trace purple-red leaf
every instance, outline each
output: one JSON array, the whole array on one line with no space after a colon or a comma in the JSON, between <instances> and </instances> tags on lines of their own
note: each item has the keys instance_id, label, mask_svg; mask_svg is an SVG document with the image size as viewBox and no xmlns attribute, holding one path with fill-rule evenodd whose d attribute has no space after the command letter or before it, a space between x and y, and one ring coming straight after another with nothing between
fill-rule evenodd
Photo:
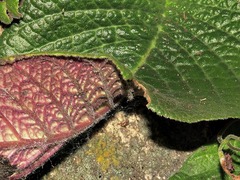
<instances>
[{"instance_id":1,"label":"purple-red leaf","mask_svg":"<svg viewBox=\"0 0 240 180\"><path fill-rule=\"evenodd\" d=\"M94 61L60 58L44 56L45 57L33 57L19 61L11 65L0 66L0 154L3 158L8 160L10 165L14 166L18 169L11 177L11 179L17 179L25 176L42 164L58 150L63 145L65 141L79 134L103 118L111 110L117 106L122 98L125 94L121 78L113 65L109 62L105 60L94 60Z\"/></svg>"}]
</instances>

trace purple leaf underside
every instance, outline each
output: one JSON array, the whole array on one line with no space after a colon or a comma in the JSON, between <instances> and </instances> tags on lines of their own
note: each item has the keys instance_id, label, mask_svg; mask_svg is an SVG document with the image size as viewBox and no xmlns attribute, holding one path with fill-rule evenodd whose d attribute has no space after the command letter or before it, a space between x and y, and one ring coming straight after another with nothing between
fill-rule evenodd
<instances>
[{"instance_id":1,"label":"purple leaf underside","mask_svg":"<svg viewBox=\"0 0 240 180\"><path fill-rule=\"evenodd\" d=\"M118 72L114 66L106 60L89 60L70 58L66 59L46 56L41 56L23 59L11 65L0 66L0 156L16 169L9 179L18 179L27 175L40 166L47 160L63 145L65 141L81 133L104 117L107 113L113 109L119 104L121 99L125 96L125 92L122 81Z\"/></svg>"},{"instance_id":2,"label":"purple leaf underside","mask_svg":"<svg viewBox=\"0 0 240 180\"><path fill-rule=\"evenodd\" d=\"M7 165L13 168L12 172L9 174L4 173L6 172L2 172L2 176L0 176L0 179L3 179L16 180L26 176L42 165L53 155L62 147L63 143L56 144L44 145L42 146L44 147L25 147L24 149L14 148L16 149L2 150L0 152L1 156L6 160L5 165Z\"/></svg>"}]
</instances>

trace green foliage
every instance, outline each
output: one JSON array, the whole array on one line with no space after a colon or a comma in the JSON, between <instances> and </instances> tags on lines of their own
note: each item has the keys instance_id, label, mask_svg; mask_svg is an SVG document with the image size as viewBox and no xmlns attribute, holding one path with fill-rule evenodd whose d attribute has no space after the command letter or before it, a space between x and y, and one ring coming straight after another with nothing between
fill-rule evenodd
<instances>
[{"instance_id":1,"label":"green foliage","mask_svg":"<svg viewBox=\"0 0 240 180\"><path fill-rule=\"evenodd\" d=\"M11 23L11 19L8 17L7 12L6 2L4 1L2 2L0 2L0 19L3 23L10 24Z\"/></svg>"},{"instance_id":2,"label":"green foliage","mask_svg":"<svg viewBox=\"0 0 240 180\"><path fill-rule=\"evenodd\" d=\"M98 58L107 58L113 61L122 73L124 79L130 79L143 88L149 102L148 107L159 115L190 123L205 120L212 120L233 117L240 118L239 108L240 100L240 32L240 6L238 1L232 0L174 0L170 1L160 0L84 0L74 1L70 0L38 1L26 0L20 10L24 18L18 23L5 30L0 38L0 63L13 62L27 56L41 55L70 56ZM187 161L180 171L170 179L230 179L224 175L219 163L217 144L212 144L197 150ZM0 21L6 24L10 24L13 17L20 19L21 15L18 11L18 0L5 0L0 2ZM226 138L220 146L221 158L224 152L229 152L229 146L239 147L238 139L230 139ZM237 174L239 171L239 154L231 150Z\"/></svg>"},{"instance_id":3,"label":"green foliage","mask_svg":"<svg viewBox=\"0 0 240 180\"><path fill-rule=\"evenodd\" d=\"M125 79L133 79L144 88L149 102L148 107L160 115L170 118L191 123L203 120L212 120L233 117L240 117L239 105L240 101L240 63L239 56L240 52L239 25L240 9L238 1L226 0L177 0L173 1L153 0L85 0L78 1L58 0L45 2L44 0L35 1L25 0L21 11L24 17L20 24L5 30L0 40L0 55L1 63L12 62L24 56L40 55L44 54L53 55L76 56L98 58L108 58L116 64Z\"/></svg>"},{"instance_id":4,"label":"green foliage","mask_svg":"<svg viewBox=\"0 0 240 180\"><path fill-rule=\"evenodd\" d=\"M188 180L195 179L193 180L210 179L208 180L216 179L216 180L220 179L224 180L231 179L231 177L235 178L240 175L240 165L239 167L240 159L240 133L239 129L240 125L240 121L236 120L229 123L219 134L218 140L220 141L220 146L216 143L211 144L200 148L191 155L186 161L180 170L169 179L172 180L179 180L181 179Z\"/></svg>"},{"instance_id":5,"label":"green foliage","mask_svg":"<svg viewBox=\"0 0 240 180\"><path fill-rule=\"evenodd\" d=\"M218 138L220 144L218 152L219 157L221 166L228 175L234 179L239 179L240 177L240 165L239 167L240 159L240 133L239 129L240 125L240 120L236 120L234 121L229 123L229 125L225 127L225 128L220 134Z\"/></svg>"},{"instance_id":6,"label":"green foliage","mask_svg":"<svg viewBox=\"0 0 240 180\"><path fill-rule=\"evenodd\" d=\"M207 146L202 147L192 154L187 160L184 164L180 171L178 172L169 179L172 180L200 180L204 179L207 180L211 180L228 179L228 178L223 172L221 169L219 162L218 155L218 145L216 144L212 144Z\"/></svg>"},{"instance_id":7,"label":"green foliage","mask_svg":"<svg viewBox=\"0 0 240 180\"><path fill-rule=\"evenodd\" d=\"M18 0L5 0L0 2L0 21L5 24L10 24L12 22L13 18L13 17L18 19L22 16L21 15L18 11L19 5L17 4L19 4Z\"/></svg>"}]
</instances>

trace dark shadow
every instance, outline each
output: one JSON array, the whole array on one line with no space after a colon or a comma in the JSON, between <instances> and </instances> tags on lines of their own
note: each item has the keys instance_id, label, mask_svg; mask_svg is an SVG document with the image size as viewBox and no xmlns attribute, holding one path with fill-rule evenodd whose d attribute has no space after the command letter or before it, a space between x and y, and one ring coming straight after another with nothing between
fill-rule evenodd
<instances>
[{"instance_id":1,"label":"dark shadow","mask_svg":"<svg viewBox=\"0 0 240 180\"><path fill-rule=\"evenodd\" d=\"M218 166L221 178L221 180L226 180L226 176L227 176L223 169L222 168L219 162L219 166Z\"/></svg>"},{"instance_id":2,"label":"dark shadow","mask_svg":"<svg viewBox=\"0 0 240 180\"><path fill-rule=\"evenodd\" d=\"M22 19L13 19L13 21L9 24L8 25L1 22L0 21L0 26L4 29L8 29L9 28L13 25L15 24L19 24L21 20Z\"/></svg>"},{"instance_id":3,"label":"dark shadow","mask_svg":"<svg viewBox=\"0 0 240 180\"><path fill-rule=\"evenodd\" d=\"M213 138L215 138L220 129L226 124L226 121L221 120L217 121L207 122L207 121L191 124L179 122L161 117L160 117L151 111L146 108L147 101L142 97L136 97L132 102L125 101L121 104L119 108L109 114L108 117L101 121L93 127L88 130L77 137L67 142L65 146L59 151L46 163L42 167L38 169L26 178L26 180L39 180L46 174L50 172L52 168L58 164L71 154L73 153L83 145L96 133L103 128L106 124L107 119L114 115L116 111L122 110L129 114L134 113L140 114L145 117L147 126L148 126L150 133L150 138L156 143L160 146L164 146L171 149L187 151L192 150L199 147L204 144L210 143Z\"/></svg>"},{"instance_id":4,"label":"dark shadow","mask_svg":"<svg viewBox=\"0 0 240 180\"><path fill-rule=\"evenodd\" d=\"M195 149L199 147L204 144L210 143L210 142L214 137L216 140L217 133L223 128L225 124L230 121L219 120L213 121L204 121L190 124L176 121L162 117L158 116L157 114L146 108L145 104L147 104L146 100L141 97L137 97L135 101L131 103L124 110L129 113L136 112L144 116L147 122L145 123L148 125L150 132L150 138L156 143L160 146L164 146L173 149L186 151Z\"/></svg>"}]
</instances>

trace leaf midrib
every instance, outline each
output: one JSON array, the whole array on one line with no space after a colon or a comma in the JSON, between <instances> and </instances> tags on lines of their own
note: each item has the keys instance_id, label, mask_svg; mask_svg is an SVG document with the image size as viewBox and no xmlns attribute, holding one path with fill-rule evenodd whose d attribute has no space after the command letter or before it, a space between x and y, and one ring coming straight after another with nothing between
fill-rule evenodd
<instances>
[{"instance_id":1,"label":"leaf midrib","mask_svg":"<svg viewBox=\"0 0 240 180\"><path fill-rule=\"evenodd\" d=\"M136 73L139 69L141 67L146 63L147 59L154 48L156 48L156 44L160 33L163 32L163 29L161 25L157 25L157 30L158 28L157 32L153 38L151 42L150 40L150 45L148 49L147 49L145 54L142 57L136 67L131 70L131 71L133 75L136 74Z\"/></svg>"}]
</instances>

